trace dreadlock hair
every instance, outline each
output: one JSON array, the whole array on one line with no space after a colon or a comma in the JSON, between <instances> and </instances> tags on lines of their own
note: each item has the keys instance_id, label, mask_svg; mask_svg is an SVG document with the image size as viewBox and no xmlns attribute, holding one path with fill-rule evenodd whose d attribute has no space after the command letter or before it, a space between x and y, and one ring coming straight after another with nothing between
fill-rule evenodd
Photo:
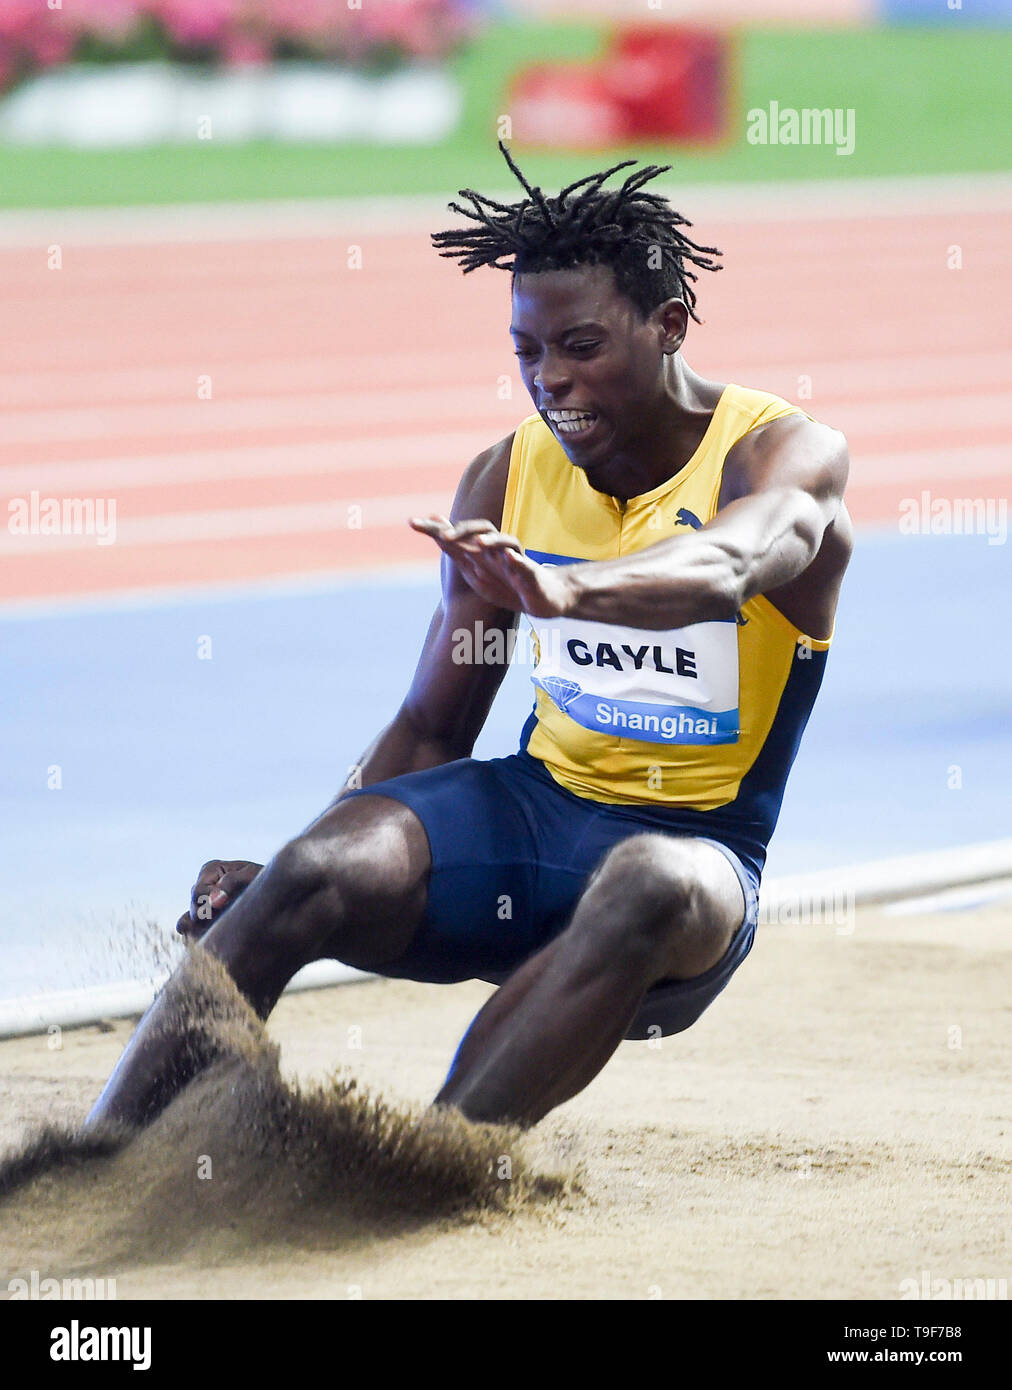
<instances>
[{"instance_id":1,"label":"dreadlock hair","mask_svg":"<svg viewBox=\"0 0 1012 1390\"><path fill-rule=\"evenodd\" d=\"M571 183L553 198L531 185L514 161L503 141L498 145L510 169L529 196L515 204L502 204L470 189L459 191L470 207L453 202L448 207L479 225L436 232L431 239L441 256L458 260L465 274L487 264L516 274L595 265L611 267L619 290L633 302L644 317L669 298L681 298L697 323L694 268L717 271L723 268L712 258L723 254L716 248L697 245L678 229L693 225L659 195L642 191L644 185L672 167L647 165L628 175L620 187L605 191L603 185L613 174L636 163L630 159Z\"/></svg>"}]
</instances>

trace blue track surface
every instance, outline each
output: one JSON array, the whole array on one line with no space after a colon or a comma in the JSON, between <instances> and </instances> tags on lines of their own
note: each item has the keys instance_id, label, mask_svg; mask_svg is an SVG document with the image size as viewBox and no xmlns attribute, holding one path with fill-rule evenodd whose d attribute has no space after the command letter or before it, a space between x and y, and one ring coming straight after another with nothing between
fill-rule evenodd
<instances>
[{"instance_id":1,"label":"blue track surface","mask_svg":"<svg viewBox=\"0 0 1012 1390\"><path fill-rule=\"evenodd\" d=\"M328 803L351 764L395 710L409 680L436 596L433 583L344 587L300 596L196 599L141 611L99 611L3 622L3 881L0 887L0 996L86 984L139 970L131 920L151 916L174 923L199 864L210 857L266 859ZM847 580L825 683L793 773L766 872L779 874L1000 837L1010 832L1012 648L1002 621L1012 578L1008 547L989 546L983 537L900 537L864 535ZM487 756L512 751L531 701L528 669L512 670L476 751ZM198 640L211 637L213 659L198 660ZM61 789L46 786L53 766L60 767Z\"/></svg>"}]
</instances>

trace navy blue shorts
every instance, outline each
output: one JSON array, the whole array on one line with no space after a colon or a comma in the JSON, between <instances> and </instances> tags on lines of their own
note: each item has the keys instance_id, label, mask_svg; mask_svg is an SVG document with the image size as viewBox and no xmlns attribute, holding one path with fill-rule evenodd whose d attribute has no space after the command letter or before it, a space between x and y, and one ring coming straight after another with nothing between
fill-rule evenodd
<instances>
[{"instance_id":1,"label":"navy blue shorts","mask_svg":"<svg viewBox=\"0 0 1012 1390\"><path fill-rule=\"evenodd\" d=\"M578 797L556 783L541 762L524 753L486 761L466 759L374 784L350 795L381 795L405 804L418 816L428 836L432 864L424 919L406 955L378 970L384 976L436 983L454 983L476 978L498 984L565 928L590 877L608 851L627 837L646 832L673 833L661 809L610 805ZM746 907L744 919L722 960L704 974L687 981L662 983L649 991L626 1037L645 1038L677 1033L691 1026L722 989L752 947L758 912L759 875L723 843L699 835L726 856L741 881Z\"/></svg>"}]
</instances>

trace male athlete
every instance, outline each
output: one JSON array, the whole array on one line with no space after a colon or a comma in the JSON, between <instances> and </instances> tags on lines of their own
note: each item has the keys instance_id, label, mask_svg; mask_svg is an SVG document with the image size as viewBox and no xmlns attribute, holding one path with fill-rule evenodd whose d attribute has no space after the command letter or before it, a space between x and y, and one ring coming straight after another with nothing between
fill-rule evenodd
<instances>
[{"instance_id":1,"label":"male athlete","mask_svg":"<svg viewBox=\"0 0 1012 1390\"><path fill-rule=\"evenodd\" d=\"M790 767L821 682L852 531L842 499L848 464L844 438L773 395L700 378L681 355L689 317L696 318L695 269L717 269L715 248L696 246L680 229L690 224L644 185L666 169L642 167L616 189L603 184L629 160L549 197L530 185L502 148L527 196L510 206L466 190L468 227L435 234L434 244L468 271L489 265L512 272L512 337L535 414L469 465L449 516L411 522L443 550L443 592L404 705L362 758L358 777L306 831L284 846L267 866L213 860L202 869L180 929L220 959L264 1019L296 970L322 956L386 976L445 983L477 978L500 984L467 1031L436 1101L476 1120L533 1123L588 1084L623 1040L680 1032L691 1025L724 987L753 944L760 876ZM88 1119L139 1123L155 1115L200 1067L187 1042L170 1029L161 997L150 1008ZM536 633L535 703L516 755L484 762L469 757L506 669L484 654L506 650L521 612Z\"/></svg>"}]
</instances>

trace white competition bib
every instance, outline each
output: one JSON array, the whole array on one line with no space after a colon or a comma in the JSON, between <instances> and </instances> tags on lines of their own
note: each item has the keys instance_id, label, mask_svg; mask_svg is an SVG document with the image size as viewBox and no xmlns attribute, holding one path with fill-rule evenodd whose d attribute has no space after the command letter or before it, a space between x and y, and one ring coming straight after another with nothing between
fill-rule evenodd
<instances>
[{"instance_id":1,"label":"white competition bib","mask_svg":"<svg viewBox=\"0 0 1012 1390\"><path fill-rule=\"evenodd\" d=\"M666 631L650 631L566 618L530 620L537 641L538 661L532 680L564 714L586 729L620 738L667 744L720 744L737 742L739 734L738 641L736 620L711 621Z\"/></svg>"}]
</instances>

